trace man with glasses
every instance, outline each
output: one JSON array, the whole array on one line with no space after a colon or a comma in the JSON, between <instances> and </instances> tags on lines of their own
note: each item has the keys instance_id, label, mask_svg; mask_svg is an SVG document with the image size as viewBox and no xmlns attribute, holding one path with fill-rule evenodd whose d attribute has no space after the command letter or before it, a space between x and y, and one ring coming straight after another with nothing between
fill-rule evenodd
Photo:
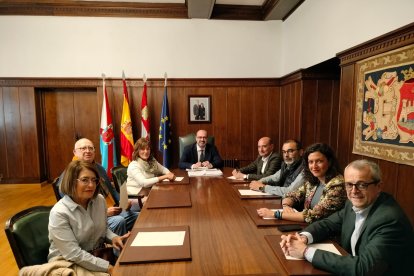
<instances>
[{"instance_id":1,"label":"man with glasses","mask_svg":"<svg viewBox=\"0 0 414 276\"><path fill-rule=\"evenodd\" d=\"M182 169L210 168L223 168L223 162L217 149L214 145L207 143L208 134L206 130L198 130L196 134L196 143L185 147L182 155L179 162L179 168Z\"/></svg>"},{"instance_id":2,"label":"man with glasses","mask_svg":"<svg viewBox=\"0 0 414 276\"><path fill-rule=\"evenodd\" d=\"M281 246L285 254L298 258L303 257L317 268L339 275L412 275L413 268L411 263L414 259L414 237L412 225L402 209L391 195L381 191L381 173L377 164L368 160L357 160L352 162L346 167L344 175L347 195L349 199L343 209L322 220L314 222L299 233L282 236ZM309 247L308 244L320 242L339 234L341 238L341 246L350 254L346 256L341 256L330 252Z\"/></svg>"},{"instance_id":3,"label":"man with glasses","mask_svg":"<svg viewBox=\"0 0 414 276\"><path fill-rule=\"evenodd\" d=\"M109 192L118 206L120 197L118 192L114 189L108 176L105 170L99 163L95 162L95 148L92 142L89 139L83 138L78 140L75 144L73 152L76 159L88 162L94 164L94 165L98 172L100 177L103 181L102 185L104 185L103 189ZM107 207L107 216L108 226L116 235L122 236L131 230L138 216L138 212L133 211L129 210L123 211L121 207L117 207ZM64 172L60 175L58 185L59 187L64 176Z\"/></svg>"},{"instance_id":4,"label":"man with glasses","mask_svg":"<svg viewBox=\"0 0 414 276\"><path fill-rule=\"evenodd\" d=\"M282 147L283 161L280 169L275 174L262 178L258 181L252 181L250 184L250 189L264 192L276 195L283 196L288 192L296 189L302 185L305 181L303 173L303 163L302 161L303 149L300 141L294 140L288 140L284 142Z\"/></svg>"},{"instance_id":5,"label":"man with glasses","mask_svg":"<svg viewBox=\"0 0 414 276\"><path fill-rule=\"evenodd\" d=\"M280 169L282 160L279 154L273 152L273 143L270 137L262 137L258 142L258 151L259 155L256 160L248 165L237 170L237 169L233 170L232 175L237 179L253 180L257 180L275 173Z\"/></svg>"}]
</instances>

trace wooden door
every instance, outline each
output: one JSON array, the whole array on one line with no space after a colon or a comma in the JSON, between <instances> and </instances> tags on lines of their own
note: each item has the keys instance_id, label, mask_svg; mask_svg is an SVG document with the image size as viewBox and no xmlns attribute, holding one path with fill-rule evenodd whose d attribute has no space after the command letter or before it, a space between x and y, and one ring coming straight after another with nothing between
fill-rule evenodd
<instances>
[{"instance_id":1,"label":"wooden door","mask_svg":"<svg viewBox=\"0 0 414 276\"><path fill-rule=\"evenodd\" d=\"M74 90L54 89L52 90L45 90L41 91L43 108L44 137L46 157L46 165L49 180L53 180L55 177L59 176L66 166L73 159L73 148L75 143L78 138L87 138L91 140L97 148L97 157L99 161L99 121L97 95L96 90L84 90L80 89Z\"/></svg>"}]
</instances>

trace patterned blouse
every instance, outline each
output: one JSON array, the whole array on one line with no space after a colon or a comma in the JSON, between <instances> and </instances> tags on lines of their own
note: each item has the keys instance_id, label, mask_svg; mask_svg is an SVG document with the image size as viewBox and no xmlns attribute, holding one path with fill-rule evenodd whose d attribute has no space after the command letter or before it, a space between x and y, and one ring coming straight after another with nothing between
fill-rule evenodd
<instances>
[{"instance_id":1,"label":"patterned blouse","mask_svg":"<svg viewBox=\"0 0 414 276\"><path fill-rule=\"evenodd\" d=\"M304 206L303 213L304 218L307 223L311 223L317 220L324 218L341 209L342 209L347 199L346 192L344 185L344 179L342 175L337 175L326 184L319 201L312 210L310 206L312 199L318 186L310 184L309 182L305 182L305 184L293 191L286 194L284 198L290 198L294 203L296 205Z\"/></svg>"}]
</instances>

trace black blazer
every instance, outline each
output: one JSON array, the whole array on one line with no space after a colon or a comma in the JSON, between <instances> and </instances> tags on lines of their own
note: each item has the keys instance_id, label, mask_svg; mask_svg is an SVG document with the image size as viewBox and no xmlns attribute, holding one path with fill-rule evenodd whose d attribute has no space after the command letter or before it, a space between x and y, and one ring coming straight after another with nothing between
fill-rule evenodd
<instances>
[{"instance_id":1,"label":"black blazer","mask_svg":"<svg viewBox=\"0 0 414 276\"><path fill-rule=\"evenodd\" d=\"M198 162L198 156L197 147L196 143L193 144L185 147L182 155L179 162L179 168L182 169L190 169L192 165ZM222 168L224 164L223 160L222 160L216 147L213 145L207 143L205 149L204 153L205 155L205 161L209 161L213 166L215 168Z\"/></svg>"}]
</instances>

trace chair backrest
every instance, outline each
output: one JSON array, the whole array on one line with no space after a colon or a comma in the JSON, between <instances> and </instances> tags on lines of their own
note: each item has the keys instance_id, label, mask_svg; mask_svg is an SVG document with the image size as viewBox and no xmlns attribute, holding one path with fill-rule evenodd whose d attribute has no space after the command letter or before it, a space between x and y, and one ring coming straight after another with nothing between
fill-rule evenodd
<instances>
[{"instance_id":1,"label":"chair backrest","mask_svg":"<svg viewBox=\"0 0 414 276\"><path fill-rule=\"evenodd\" d=\"M180 136L179 139L179 157L181 160L181 157L183 153L185 147L192 144L196 142L196 135L193 133L191 133L185 136ZM207 141L207 143L214 145L214 136L208 136Z\"/></svg>"},{"instance_id":2,"label":"chair backrest","mask_svg":"<svg viewBox=\"0 0 414 276\"><path fill-rule=\"evenodd\" d=\"M19 269L25 266L40 264L46 263L50 245L48 237L48 230L49 216L52 206L36 206L19 212L11 217L6 223L5 228L5 232Z\"/></svg>"},{"instance_id":3,"label":"chair backrest","mask_svg":"<svg viewBox=\"0 0 414 276\"><path fill-rule=\"evenodd\" d=\"M117 192L120 193L120 187L127 179L127 167L121 166L122 165L111 168L111 171L113 178L114 185Z\"/></svg>"}]
</instances>

